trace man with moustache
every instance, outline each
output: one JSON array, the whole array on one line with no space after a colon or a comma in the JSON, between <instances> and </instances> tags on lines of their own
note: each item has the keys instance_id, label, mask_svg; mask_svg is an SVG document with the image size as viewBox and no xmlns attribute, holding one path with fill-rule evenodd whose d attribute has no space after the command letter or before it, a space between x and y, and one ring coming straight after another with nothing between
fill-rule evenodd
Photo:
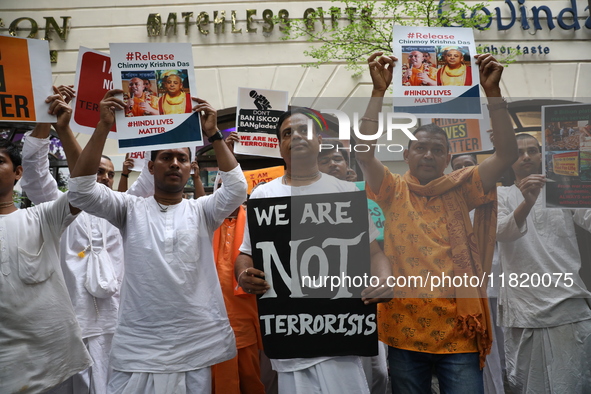
<instances>
[{"instance_id":1,"label":"man with moustache","mask_svg":"<svg viewBox=\"0 0 591 394\"><path fill-rule=\"evenodd\" d=\"M379 204L385 215L384 249L391 262L394 274L400 276L479 277L490 271L494 242L496 212L494 208L497 179L517 158L515 136L505 101L501 98L500 81L503 68L489 53L476 56L482 86L488 99L496 151L479 165L444 174L451 158L450 147L446 132L434 124L422 125L414 131L415 140L410 140L403 156L410 169L404 175L394 174L375 157L375 147L366 152L357 152L356 157L365 177L368 196ZM483 393L482 369L492 344L492 329L485 287L447 286L434 288L413 286L395 289L395 299L378 306L379 339L388 344L391 380L394 393L431 393L431 375L434 370L444 391L458 393ZM383 98L391 83L396 58L377 52L367 59L373 83L372 95L359 130L365 135L376 135ZM476 209L474 225L470 219L469 211ZM371 141L364 141L372 147Z\"/></svg>"},{"instance_id":2,"label":"man with moustache","mask_svg":"<svg viewBox=\"0 0 591 394\"><path fill-rule=\"evenodd\" d=\"M246 198L246 180L234 156L225 143L217 127L217 112L205 100L193 99L198 104L192 109L200 113L202 129L214 148L223 185L211 195L192 200L182 199L184 187L190 175L191 163L190 150L186 148L165 149L152 152L148 168L154 176L154 196L149 198L142 198L112 191L93 182L94 173L110 129L115 120L115 111L124 109L124 102L114 96L122 90L110 90L100 103L100 120L95 131L80 157L70 179L70 200L72 205L108 220L122 232L124 248L125 274L122 286L119 318L113 341L110 361L113 372L109 380L108 393L172 394L179 392L194 394L211 392L210 366L233 358L237 352L234 336L228 320L214 262L212 246L213 232Z\"/></svg>"}]
</instances>

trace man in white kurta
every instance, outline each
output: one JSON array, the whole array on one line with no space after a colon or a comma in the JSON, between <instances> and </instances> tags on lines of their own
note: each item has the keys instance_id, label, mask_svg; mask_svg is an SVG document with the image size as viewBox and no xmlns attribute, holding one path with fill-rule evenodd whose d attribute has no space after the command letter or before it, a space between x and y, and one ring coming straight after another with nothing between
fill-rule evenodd
<instances>
[{"instance_id":1,"label":"man in white kurta","mask_svg":"<svg viewBox=\"0 0 591 394\"><path fill-rule=\"evenodd\" d=\"M82 212L63 234L60 243L60 263L74 310L82 332L82 336L93 360L93 366L87 370L73 376L71 381L51 393L98 394L107 394L108 361L112 339L117 322L119 303L119 290L123 275L123 244L119 230L104 219ZM36 204L56 200L62 193L50 173L48 157L50 141L48 138L37 138L49 134L49 130L43 130L45 125L38 125L31 135L26 135L22 150L23 174L20 185L31 201ZM96 256L98 264L109 265L116 275L117 285L112 295L98 297L90 293L85 285L89 260L92 253ZM150 195L154 192L152 176L145 170L127 193L137 195ZM108 187L112 187L113 179L110 174L113 170L111 161L103 157L101 161L101 171L106 173L97 177L96 182L103 182ZM60 139L71 138L76 145L73 135L60 133ZM69 145L65 143L65 151ZM78 156L72 152L72 156Z\"/></svg>"},{"instance_id":2,"label":"man in white kurta","mask_svg":"<svg viewBox=\"0 0 591 394\"><path fill-rule=\"evenodd\" d=\"M544 208L541 192L546 178L540 174L541 154L538 141L530 135L518 135L519 159L513 166L517 179L515 185L498 188L498 234L499 257L505 281L499 288L498 315L500 325L505 327L505 346L508 381L515 393L588 393L591 386L591 294L586 288L579 274L581 263L574 227L575 223L587 230L591 230L591 211ZM510 283L511 275L519 280Z\"/></svg>"},{"instance_id":3,"label":"man in white kurta","mask_svg":"<svg viewBox=\"0 0 591 394\"><path fill-rule=\"evenodd\" d=\"M13 186L23 173L17 147L1 139L0 147L0 393L40 393L57 385L72 375L89 367L92 362L81 338L81 332L74 313L59 264L58 250L60 235L73 218L66 194L53 202L39 205L29 209L17 210L12 201Z\"/></svg>"},{"instance_id":4,"label":"man in white kurta","mask_svg":"<svg viewBox=\"0 0 591 394\"><path fill-rule=\"evenodd\" d=\"M54 202L48 203L0 217L0 317L0 393L39 393L56 385L72 375L89 367L92 363L84 345L60 267L58 253L60 235L72 220L66 194Z\"/></svg>"},{"instance_id":5,"label":"man in white kurta","mask_svg":"<svg viewBox=\"0 0 591 394\"><path fill-rule=\"evenodd\" d=\"M233 358L236 353L234 336L227 317L213 258L212 243L213 232L232 211L244 201L246 194L246 181L232 154L219 136L215 109L199 99L196 111L203 111L201 126L215 148L223 184L214 194L194 200L182 199L182 191L190 173L189 149L166 149L155 152L149 166L155 182L154 197L144 198L118 193L98 185L93 174L109 130L114 120L113 108L123 109L123 103L114 97L115 91L110 91L101 102L101 119L93 136L83 151L70 180L70 202L91 214L104 218L121 230L124 246L125 275L122 283L120 313L111 351L111 367L115 370L109 384L109 393L203 393L210 389L211 381L209 366Z\"/></svg>"}]
</instances>

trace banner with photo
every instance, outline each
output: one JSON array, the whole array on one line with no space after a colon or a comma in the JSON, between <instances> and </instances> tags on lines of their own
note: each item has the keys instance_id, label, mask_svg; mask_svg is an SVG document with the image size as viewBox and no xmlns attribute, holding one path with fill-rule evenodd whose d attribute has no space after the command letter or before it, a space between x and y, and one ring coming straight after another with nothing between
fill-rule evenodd
<instances>
[{"instance_id":1,"label":"banner with photo","mask_svg":"<svg viewBox=\"0 0 591 394\"><path fill-rule=\"evenodd\" d=\"M236 116L236 130L239 136L239 142L234 145L234 153L241 154L280 158L279 143L275 132L280 115L288 109L288 92L262 89L242 88L238 88L238 96Z\"/></svg>"},{"instance_id":2,"label":"banner with photo","mask_svg":"<svg viewBox=\"0 0 591 394\"><path fill-rule=\"evenodd\" d=\"M114 87L124 90L123 99L126 104L125 110L117 112L117 120L119 140L119 151L126 152L195 146L203 145L199 115L192 112L193 103L190 96L197 97L191 43L127 43L125 44L110 44Z\"/></svg>"},{"instance_id":3,"label":"banner with photo","mask_svg":"<svg viewBox=\"0 0 591 394\"><path fill-rule=\"evenodd\" d=\"M400 60L393 71L394 112L412 113L420 117L482 119L479 84L479 74L474 57L476 51L473 30L469 28L406 26L395 25L393 29L393 54Z\"/></svg>"},{"instance_id":4,"label":"banner with photo","mask_svg":"<svg viewBox=\"0 0 591 394\"><path fill-rule=\"evenodd\" d=\"M113 85L111 69L111 60L109 55L84 47L79 48L74 87L76 91L76 96L72 101L71 105L73 110L71 124L72 131L92 135L100 118L99 104L105 95L107 91L113 89ZM114 123L109 134L109 138L117 139L116 126Z\"/></svg>"},{"instance_id":5,"label":"banner with photo","mask_svg":"<svg viewBox=\"0 0 591 394\"><path fill-rule=\"evenodd\" d=\"M367 205L365 191L332 194L310 195L257 199L250 199L247 205L247 215L252 247L252 255L255 268L265 271L265 278L271 287L264 295L258 296L258 310L265 354L271 358L287 358L354 355L367 356L377 355L377 336L376 305L364 305L361 299L361 291L365 289L364 277L369 279L370 265Z\"/></svg>"},{"instance_id":6,"label":"banner with photo","mask_svg":"<svg viewBox=\"0 0 591 394\"><path fill-rule=\"evenodd\" d=\"M570 105L542 106L542 148L543 158L542 162L543 172L547 178L544 195L544 203L547 208L591 208L591 104L574 104Z\"/></svg>"},{"instance_id":7,"label":"banner with photo","mask_svg":"<svg viewBox=\"0 0 591 394\"><path fill-rule=\"evenodd\" d=\"M48 42L44 40L30 39L7 36L0 36L0 123L9 122L35 122L52 123L56 122L56 117L48 113L49 106L45 101L47 97L53 94L51 68Z\"/></svg>"}]
</instances>

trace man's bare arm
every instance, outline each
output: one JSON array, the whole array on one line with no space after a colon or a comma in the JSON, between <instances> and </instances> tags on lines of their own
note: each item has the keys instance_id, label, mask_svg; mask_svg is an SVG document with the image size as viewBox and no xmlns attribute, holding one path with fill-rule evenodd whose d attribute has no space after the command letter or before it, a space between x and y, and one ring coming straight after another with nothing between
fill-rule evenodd
<instances>
[{"instance_id":1,"label":"man's bare arm","mask_svg":"<svg viewBox=\"0 0 591 394\"><path fill-rule=\"evenodd\" d=\"M81 153L81 149L70 128L69 123L71 118L72 110L70 106L65 102L64 98L59 92L57 88L53 87L55 94L47 98L46 102L50 104L49 113L57 116L57 121L54 126L62 143L70 172L74 170L77 161ZM70 212L75 215L79 213L80 209L73 207L70 203ZM47 127L41 127L38 131L43 134L47 132Z\"/></svg>"},{"instance_id":2,"label":"man's bare arm","mask_svg":"<svg viewBox=\"0 0 591 394\"><path fill-rule=\"evenodd\" d=\"M125 193L128 189L128 181L131 170L134 166L134 160L131 158L129 158L129 153L127 153L123 164L117 191Z\"/></svg>"},{"instance_id":3,"label":"man's bare arm","mask_svg":"<svg viewBox=\"0 0 591 394\"><path fill-rule=\"evenodd\" d=\"M194 199L196 199L200 197L207 195L206 194L200 175L200 169L196 158L195 157L191 164L191 168L193 172L191 176L193 180L194 188Z\"/></svg>"},{"instance_id":4,"label":"man's bare arm","mask_svg":"<svg viewBox=\"0 0 591 394\"><path fill-rule=\"evenodd\" d=\"M389 260L380 247L377 241L373 240L370 244L371 270L371 275L379 278L379 284L375 287L367 287L362 293L362 299L366 305L367 304L383 302L387 302L393 298L393 288L388 286L388 277L392 275L391 265Z\"/></svg>"},{"instance_id":5,"label":"man's bare arm","mask_svg":"<svg viewBox=\"0 0 591 394\"><path fill-rule=\"evenodd\" d=\"M385 94L391 83L394 64L397 59L393 56L382 56L383 52L378 52L371 55L368 59L370 73L373 85L372 93L369 104L363 117L359 128L361 133L365 135L374 135L378 129L378 116L382 109L383 99ZM357 152L356 157L364 176L364 178L372 191L377 194L379 191L383 181L385 172L382 164L375 156L375 141L357 141L368 144L371 148L366 152Z\"/></svg>"},{"instance_id":6,"label":"man's bare arm","mask_svg":"<svg viewBox=\"0 0 591 394\"><path fill-rule=\"evenodd\" d=\"M72 178L91 175L95 175L100 163L101 155L103 151L106 139L112 126L115 121L115 110L124 110L124 105L123 101L115 97L116 94L122 93L122 90L115 89L108 91L99 104L100 119L94 132L84 149L72 173Z\"/></svg>"},{"instance_id":7,"label":"man's bare arm","mask_svg":"<svg viewBox=\"0 0 591 394\"><path fill-rule=\"evenodd\" d=\"M479 172L485 194L495 187L498 180L502 175L518 158L518 149L514 131L510 117L501 95L500 82L503 66L490 54L475 54L476 63L479 67L480 80L489 102L489 106L493 135L495 149L495 153L479 165Z\"/></svg>"},{"instance_id":8,"label":"man's bare arm","mask_svg":"<svg viewBox=\"0 0 591 394\"><path fill-rule=\"evenodd\" d=\"M68 103L71 98L67 95L62 94L63 86L58 87L60 88L53 87L54 91L54 95L45 100L50 104L50 112L58 116L57 122L53 125L60 139L67 161L70 172L72 172L78 160L82 150L69 125L71 120L72 110Z\"/></svg>"}]
</instances>

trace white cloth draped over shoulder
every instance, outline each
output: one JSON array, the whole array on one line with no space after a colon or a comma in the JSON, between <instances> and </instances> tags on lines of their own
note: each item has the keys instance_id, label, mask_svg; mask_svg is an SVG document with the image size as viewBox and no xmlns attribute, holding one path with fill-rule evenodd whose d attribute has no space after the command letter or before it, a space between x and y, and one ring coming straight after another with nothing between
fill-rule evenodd
<instances>
[{"instance_id":1,"label":"white cloth draped over shoulder","mask_svg":"<svg viewBox=\"0 0 591 394\"><path fill-rule=\"evenodd\" d=\"M60 262L73 306L84 338L99 335L114 333L117 321L119 302L119 292L108 298L94 298L85 287L87 272L87 263L90 253L90 245L99 256L103 256L100 252L105 248L119 283L121 283L124 274L123 245L120 231L104 219L82 212L63 234L60 243ZM23 174L21 186L31 201L36 204L56 200L62 193L50 172L48 156L50 140L37 138L27 135L22 149ZM142 171L138 179L130 188L127 193L139 196L148 196L154 193L153 176L147 171ZM83 258L79 255L84 251Z\"/></svg>"}]
</instances>

